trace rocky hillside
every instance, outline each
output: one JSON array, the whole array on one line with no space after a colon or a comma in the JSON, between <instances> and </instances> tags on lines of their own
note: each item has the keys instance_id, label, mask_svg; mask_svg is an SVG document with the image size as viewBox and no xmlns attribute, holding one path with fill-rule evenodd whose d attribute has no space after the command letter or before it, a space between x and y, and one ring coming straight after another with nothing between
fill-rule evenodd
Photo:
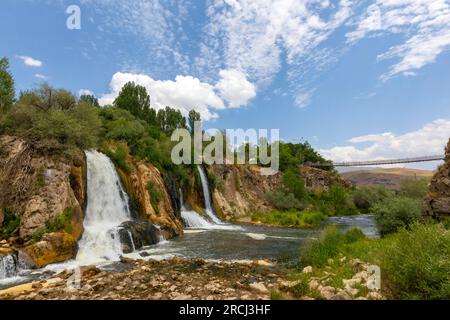
<instances>
[{"instance_id":1,"label":"rocky hillside","mask_svg":"<svg viewBox=\"0 0 450 320\"><path fill-rule=\"evenodd\" d=\"M446 148L446 159L444 164L440 166L435 174L432 179L429 186L429 193L424 201L424 214L437 219L441 219L450 217L450 139Z\"/></svg>"},{"instance_id":2,"label":"rocky hillside","mask_svg":"<svg viewBox=\"0 0 450 320\"><path fill-rule=\"evenodd\" d=\"M47 264L66 260L74 256L76 249L76 243L83 233L82 223L84 218L86 161L82 152L78 153L71 158L64 161L43 156L33 150L31 146L21 139L9 136L1 136L0 141L0 219L2 223L2 237L7 239L10 244L20 249L20 255L30 266L39 267ZM46 224L59 218L66 212L67 221L64 230L53 232L48 232Z\"/></svg>"},{"instance_id":3,"label":"rocky hillside","mask_svg":"<svg viewBox=\"0 0 450 320\"><path fill-rule=\"evenodd\" d=\"M215 178L215 188L212 194L212 198L216 211L222 218L227 220L257 212L262 212L274 209L267 200L266 193L278 190L281 186L281 174L266 176L260 174L260 169L258 166L240 165L213 165L208 168L208 172ZM298 171L305 181L305 186L311 191L320 191L328 189L330 186L336 183L347 186L351 185L339 176L326 171L305 166L301 166Z\"/></svg>"}]
</instances>

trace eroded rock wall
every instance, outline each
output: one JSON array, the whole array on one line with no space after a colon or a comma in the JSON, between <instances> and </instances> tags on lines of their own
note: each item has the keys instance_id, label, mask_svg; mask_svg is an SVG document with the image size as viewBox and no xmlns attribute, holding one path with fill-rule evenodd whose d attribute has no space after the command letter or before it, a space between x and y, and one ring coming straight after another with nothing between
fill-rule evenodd
<instances>
[{"instance_id":1,"label":"eroded rock wall","mask_svg":"<svg viewBox=\"0 0 450 320\"><path fill-rule=\"evenodd\" d=\"M424 201L424 215L430 217L440 220L445 219L450 217L450 139L445 150L445 163L440 166L437 171L434 175L429 185L429 192Z\"/></svg>"},{"instance_id":2,"label":"eroded rock wall","mask_svg":"<svg viewBox=\"0 0 450 320\"><path fill-rule=\"evenodd\" d=\"M129 165L130 169L126 171L120 168L117 169L126 190L139 213L140 217L143 217L160 226L166 239L172 238L183 233L183 227L181 221L177 216L176 208L173 207L172 201L167 189L162 175L158 169L150 163L143 161L137 161L130 157L127 161ZM157 204L152 203L151 197L148 190L148 185L150 181L152 187L160 193L161 197Z\"/></svg>"},{"instance_id":3,"label":"eroded rock wall","mask_svg":"<svg viewBox=\"0 0 450 320\"><path fill-rule=\"evenodd\" d=\"M71 159L59 159L55 157L45 156L34 151L30 145L20 138L9 136L0 136L0 212L8 211L20 215L20 225L7 240L18 249L29 253L34 266L40 266L65 260L74 256L76 249L76 241L82 236L84 215L86 178L86 164L84 153L80 151ZM66 210L71 210L71 229L70 233L62 231L42 237L42 239L33 239L33 235L49 221ZM40 261L36 261L37 255L31 254L39 248Z\"/></svg>"}]
</instances>

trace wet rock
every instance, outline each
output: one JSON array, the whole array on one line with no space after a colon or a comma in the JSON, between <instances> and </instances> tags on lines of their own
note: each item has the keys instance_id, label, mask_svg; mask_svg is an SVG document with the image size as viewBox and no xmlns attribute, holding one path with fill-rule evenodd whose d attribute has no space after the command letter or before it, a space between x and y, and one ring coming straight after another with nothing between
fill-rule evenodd
<instances>
[{"instance_id":1,"label":"wet rock","mask_svg":"<svg viewBox=\"0 0 450 320\"><path fill-rule=\"evenodd\" d=\"M119 234L123 249L124 253L129 253L133 251L133 244L135 249L139 249L145 246L157 244L160 240L162 234L160 228L148 221L143 220L139 221L128 221L123 223L119 228Z\"/></svg>"}]
</instances>

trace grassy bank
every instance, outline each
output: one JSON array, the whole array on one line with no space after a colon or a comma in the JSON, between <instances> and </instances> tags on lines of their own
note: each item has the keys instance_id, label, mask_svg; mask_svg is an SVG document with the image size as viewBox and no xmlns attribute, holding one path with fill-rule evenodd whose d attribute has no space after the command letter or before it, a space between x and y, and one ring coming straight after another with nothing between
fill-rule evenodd
<instances>
[{"instance_id":1,"label":"grassy bank","mask_svg":"<svg viewBox=\"0 0 450 320\"><path fill-rule=\"evenodd\" d=\"M302 249L302 266L313 266L313 272L307 274L294 271L291 275L292 279L300 282L293 288L293 292L299 295L315 295L309 284L312 277L322 278L327 277L328 284L337 288L344 288L343 280L351 277L355 259L379 266L381 271L381 291L385 297L396 299L450 299L450 232L441 224L422 224L416 223L408 229L403 228L398 232L380 239L367 239L358 229L351 230L344 234L331 227L325 229L318 240L309 243ZM360 287L359 291L362 295L367 288Z\"/></svg>"},{"instance_id":2,"label":"grassy bank","mask_svg":"<svg viewBox=\"0 0 450 320\"><path fill-rule=\"evenodd\" d=\"M259 212L251 216L252 222L256 222L269 225L285 226L301 228L309 228L317 226L324 221L326 221L328 217L322 213L317 211L282 211L275 210L268 212Z\"/></svg>"}]
</instances>

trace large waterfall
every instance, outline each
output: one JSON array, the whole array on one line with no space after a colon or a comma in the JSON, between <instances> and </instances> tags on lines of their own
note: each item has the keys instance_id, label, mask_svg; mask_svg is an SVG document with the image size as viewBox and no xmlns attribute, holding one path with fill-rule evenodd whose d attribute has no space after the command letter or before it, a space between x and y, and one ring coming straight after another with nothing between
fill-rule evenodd
<instances>
[{"instance_id":1,"label":"large waterfall","mask_svg":"<svg viewBox=\"0 0 450 320\"><path fill-rule=\"evenodd\" d=\"M221 224L223 223L215 214L212 207L211 198L208 181L204 170L202 166L197 166L201 179L203 192L205 205L205 211L206 213L213 222L217 224Z\"/></svg>"},{"instance_id":2,"label":"large waterfall","mask_svg":"<svg viewBox=\"0 0 450 320\"><path fill-rule=\"evenodd\" d=\"M122 247L118 231L121 224L126 221L131 220L131 215L128 203L128 197L121 185L119 177L111 160L105 155L96 151L86 151L87 165L87 202L86 215L84 221L84 232L82 238L79 243L79 250L76 259L81 264L100 262L105 261L118 260L122 252Z\"/></svg>"}]
</instances>

